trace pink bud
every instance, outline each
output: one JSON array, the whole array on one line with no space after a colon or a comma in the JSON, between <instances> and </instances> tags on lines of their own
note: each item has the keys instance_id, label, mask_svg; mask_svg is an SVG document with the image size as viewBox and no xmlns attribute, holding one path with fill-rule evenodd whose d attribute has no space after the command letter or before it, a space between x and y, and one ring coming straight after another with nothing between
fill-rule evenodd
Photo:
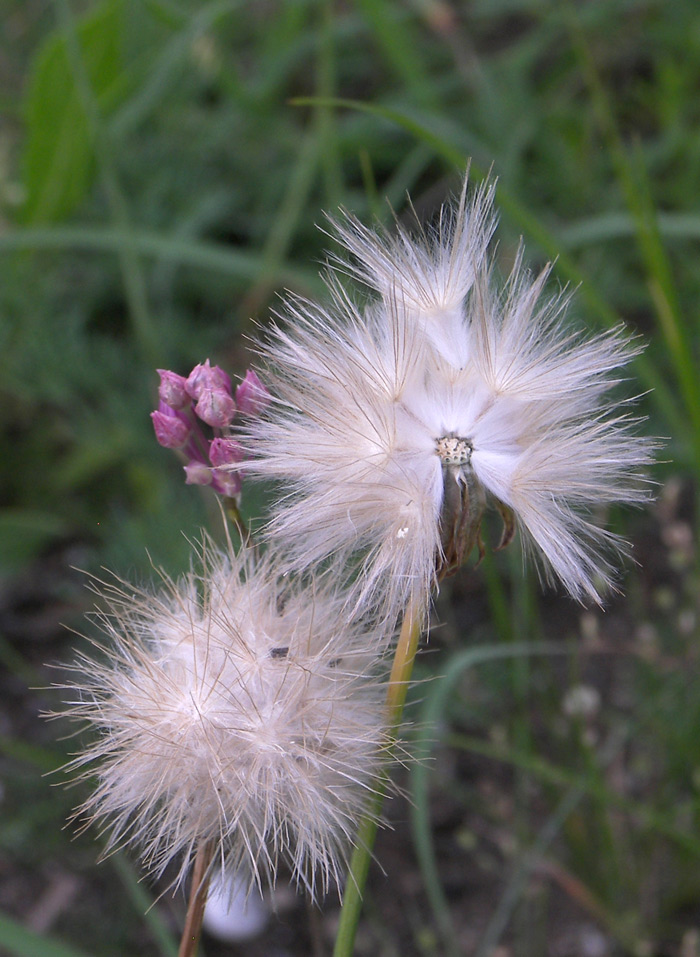
<instances>
[{"instance_id":1,"label":"pink bud","mask_svg":"<svg viewBox=\"0 0 700 957\"><path fill-rule=\"evenodd\" d=\"M257 375L252 369L248 369L244 378L236 390L236 402L240 412L253 415L261 413L267 406L271 399L270 394Z\"/></svg>"},{"instance_id":2,"label":"pink bud","mask_svg":"<svg viewBox=\"0 0 700 957\"><path fill-rule=\"evenodd\" d=\"M194 411L200 419L214 428L224 428L231 424L236 408L234 401L228 393L221 389L205 389L201 392Z\"/></svg>"},{"instance_id":3,"label":"pink bud","mask_svg":"<svg viewBox=\"0 0 700 957\"><path fill-rule=\"evenodd\" d=\"M186 474L186 484L199 485L206 486L212 483L213 476L212 469L203 463L195 460L193 460L183 467Z\"/></svg>"},{"instance_id":4,"label":"pink bud","mask_svg":"<svg viewBox=\"0 0 700 957\"><path fill-rule=\"evenodd\" d=\"M234 472L224 471L218 469L214 469L212 487L218 492L229 497L233 497L241 492L242 486L242 480L240 475Z\"/></svg>"},{"instance_id":5,"label":"pink bud","mask_svg":"<svg viewBox=\"0 0 700 957\"><path fill-rule=\"evenodd\" d=\"M170 409L162 402L158 411L154 411L151 416L157 441L162 447L175 449L180 448L186 444L191 434L191 429L189 423L178 416L174 410Z\"/></svg>"},{"instance_id":6,"label":"pink bud","mask_svg":"<svg viewBox=\"0 0 700 957\"><path fill-rule=\"evenodd\" d=\"M209 359L203 364L197 365L192 371L186 381L186 391L194 400L198 400L205 389L214 390L222 390L231 396L231 382L229 376L218 366L211 367Z\"/></svg>"},{"instance_id":7,"label":"pink bud","mask_svg":"<svg viewBox=\"0 0 700 957\"><path fill-rule=\"evenodd\" d=\"M168 370L157 369L160 376L159 399L173 409L182 409L186 407L190 404L190 398L186 390L186 379L178 374Z\"/></svg>"},{"instance_id":8,"label":"pink bud","mask_svg":"<svg viewBox=\"0 0 700 957\"><path fill-rule=\"evenodd\" d=\"M217 467L235 464L243 460L244 454L242 449L239 443L232 439L226 438L216 438L211 441L209 448L209 457L213 466Z\"/></svg>"}]
</instances>

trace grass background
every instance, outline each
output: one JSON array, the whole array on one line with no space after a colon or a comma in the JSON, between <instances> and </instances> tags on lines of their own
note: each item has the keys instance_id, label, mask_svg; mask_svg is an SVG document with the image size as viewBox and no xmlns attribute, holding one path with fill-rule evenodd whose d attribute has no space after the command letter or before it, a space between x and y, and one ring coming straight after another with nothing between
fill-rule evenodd
<instances>
[{"instance_id":1,"label":"grass background","mask_svg":"<svg viewBox=\"0 0 700 957\"><path fill-rule=\"evenodd\" d=\"M99 842L92 833L74 841L62 826L77 798L40 775L61 765L72 745L37 717L40 709L55 706L45 662L67 660L78 640L59 625L79 628L91 600L73 566L147 580L152 562L175 574L189 562L186 537L218 522L214 501L182 483L179 465L154 442L148 414L155 402L156 366L185 372L208 356L238 376L249 364L244 337L269 316L281 289L322 297L323 213L344 204L366 222L406 213L406 191L426 218L458 184L468 158L475 182L492 168L499 181L499 259L507 269L522 234L533 269L557 256L553 283L578 285L572 314L591 331L623 321L650 344L630 372L651 434L666 436L655 507L646 514L614 513L607 520L635 543L638 565L625 568L623 591L602 614L541 589L514 549L462 574L442 593L431 645L419 662L421 677L444 676L417 689L412 715L435 729L413 745L435 757L404 778L414 804L395 800L388 811L395 829L381 836L371 895L358 939L358 953L672 957L700 956L700 693L694 491L700 468L700 378L697 365L700 215L700 10L694 0L563 3L546 0L387 0L193 3L186 0L4 0L0 29L0 557L0 953L27 955L172 954L183 902L166 898L143 916L157 889L138 883L139 871L121 856L96 867ZM263 941L249 945L246 954L310 953L312 925L321 954L332 936L335 902L314 922L288 900ZM243 506L253 519L264 507L260 493L249 492ZM207 954L238 953L207 940Z\"/></svg>"}]
</instances>

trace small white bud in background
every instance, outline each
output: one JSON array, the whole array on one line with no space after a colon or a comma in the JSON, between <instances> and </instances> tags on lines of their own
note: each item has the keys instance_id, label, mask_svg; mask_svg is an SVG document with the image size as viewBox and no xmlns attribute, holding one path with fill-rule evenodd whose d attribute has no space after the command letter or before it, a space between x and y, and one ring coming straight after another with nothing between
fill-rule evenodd
<instances>
[{"instance_id":1,"label":"small white bud in background","mask_svg":"<svg viewBox=\"0 0 700 957\"><path fill-rule=\"evenodd\" d=\"M207 932L221 941L232 943L250 940L260 935L268 923L270 911L268 906L255 885L251 886L249 881L237 875L219 872L212 880L209 888L204 915L203 926Z\"/></svg>"},{"instance_id":2,"label":"small white bud in background","mask_svg":"<svg viewBox=\"0 0 700 957\"><path fill-rule=\"evenodd\" d=\"M597 715L601 704L600 695L596 688L590 685L578 684L568 689L562 700L562 711L567 717L589 720Z\"/></svg>"}]
</instances>

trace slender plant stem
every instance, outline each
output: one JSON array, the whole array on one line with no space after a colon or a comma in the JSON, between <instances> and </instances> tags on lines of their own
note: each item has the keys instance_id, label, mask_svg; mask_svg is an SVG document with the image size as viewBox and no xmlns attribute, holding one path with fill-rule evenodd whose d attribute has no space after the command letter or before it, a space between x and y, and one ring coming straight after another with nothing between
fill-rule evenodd
<instances>
[{"instance_id":1,"label":"slender plant stem","mask_svg":"<svg viewBox=\"0 0 700 957\"><path fill-rule=\"evenodd\" d=\"M195 957L197 950L201 930L210 878L210 866L213 854L213 846L207 843L200 846L195 857L190 890L190 894L184 928L177 957Z\"/></svg>"},{"instance_id":2,"label":"slender plant stem","mask_svg":"<svg viewBox=\"0 0 700 957\"><path fill-rule=\"evenodd\" d=\"M402 718L403 709L413 668L418 643L423 627L423 616L413 608L409 607L404 618L393 661L390 678L387 690L386 703L390 728L394 735L397 731Z\"/></svg>"},{"instance_id":3,"label":"slender plant stem","mask_svg":"<svg viewBox=\"0 0 700 957\"><path fill-rule=\"evenodd\" d=\"M241 544L245 547L254 546L250 529L246 523L240 511L237 500L233 497L228 496L224 498L224 510L225 514L235 527L241 540Z\"/></svg>"},{"instance_id":4,"label":"slender plant stem","mask_svg":"<svg viewBox=\"0 0 700 957\"><path fill-rule=\"evenodd\" d=\"M389 780L389 761L385 767L377 782L371 803L359 827L355 849L352 856L348 872L333 957L351 957L362 905L362 897L369 870L380 815ZM400 726L408 688L413 668L419 639L423 629L423 615L410 605L405 614L394 657L386 697L387 723L394 742Z\"/></svg>"}]
</instances>

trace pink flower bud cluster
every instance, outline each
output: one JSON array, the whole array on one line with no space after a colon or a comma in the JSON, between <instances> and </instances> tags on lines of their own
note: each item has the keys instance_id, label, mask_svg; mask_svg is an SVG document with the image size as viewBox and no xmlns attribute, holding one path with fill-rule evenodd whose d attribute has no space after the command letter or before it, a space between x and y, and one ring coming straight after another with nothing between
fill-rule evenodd
<instances>
[{"instance_id":1,"label":"pink flower bud cluster","mask_svg":"<svg viewBox=\"0 0 700 957\"><path fill-rule=\"evenodd\" d=\"M241 493L241 473L231 468L244 459L244 453L239 443L224 434L231 425L237 411L250 415L256 415L263 411L271 397L254 371L249 369L233 395L230 377L219 366L211 366L208 358L205 363L197 365L187 378L168 370L157 370L160 376L159 407L151 416L157 441L162 447L180 450L188 460L184 467L187 484L206 485L224 496L233 497ZM213 439L208 437L201 423L210 427L214 433Z\"/></svg>"}]
</instances>

